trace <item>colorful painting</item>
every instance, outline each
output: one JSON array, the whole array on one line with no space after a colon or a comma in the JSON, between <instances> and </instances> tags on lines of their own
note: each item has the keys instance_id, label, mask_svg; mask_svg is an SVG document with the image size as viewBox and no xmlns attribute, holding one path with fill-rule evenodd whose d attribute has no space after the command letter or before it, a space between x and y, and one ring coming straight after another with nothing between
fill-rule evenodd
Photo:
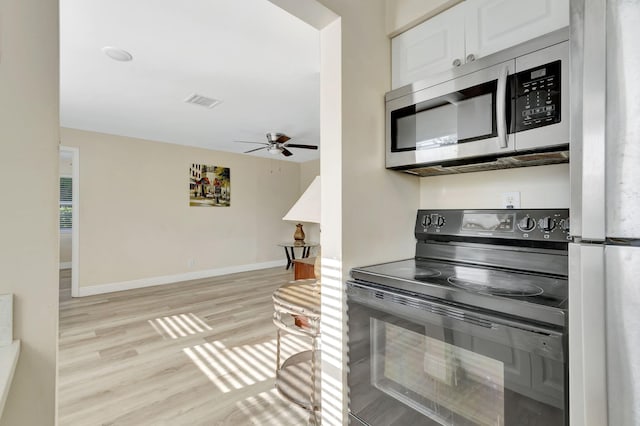
<instances>
[{"instance_id":1,"label":"colorful painting","mask_svg":"<svg viewBox=\"0 0 640 426\"><path fill-rule=\"evenodd\" d=\"M230 206L230 168L208 165L192 164L190 168L190 181L189 190L190 206L209 207L226 207Z\"/></svg>"}]
</instances>

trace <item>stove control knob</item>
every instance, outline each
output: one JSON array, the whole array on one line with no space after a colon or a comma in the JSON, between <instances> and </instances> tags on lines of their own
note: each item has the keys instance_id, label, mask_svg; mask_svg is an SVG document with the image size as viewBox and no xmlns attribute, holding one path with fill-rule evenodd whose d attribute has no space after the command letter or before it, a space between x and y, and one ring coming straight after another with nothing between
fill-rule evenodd
<instances>
[{"instance_id":1,"label":"stove control knob","mask_svg":"<svg viewBox=\"0 0 640 426\"><path fill-rule=\"evenodd\" d=\"M425 215L423 218L423 219L422 223L424 227L429 227L432 223L432 221L430 215Z\"/></svg>"},{"instance_id":2,"label":"stove control knob","mask_svg":"<svg viewBox=\"0 0 640 426\"><path fill-rule=\"evenodd\" d=\"M528 232L534 229L536 225L536 222L531 218L527 216L519 221L518 223L518 227L521 231L526 232Z\"/></svg>"},{"instance_id":3,"label":"stove control knob","mask_svg":"<svg viewBox=\"0 0 640 426\"><path fill-rule=\"evenodd\" d=\"M441 227L445 225L445 218L442 216L438 216L435 224L437 227Z\"/></svg>"},{"instance_id":4,"label":"stove control knob","mask_svg":"<svg viewBox=\"0 0 640 426\"><path fill-rule=\"evenodd\" d=\"M548 216L541 219L540 218L539 225L541 230L546 232L550 232L551 231L556 227L556 223L554 219Z\"/></svg>"},{"instance_id":5,"label":"stove control knob","mask_svg":"<svg viewBox=\"0 0 640 426\"><path fill-rule=\"evenodd\" d=\"M561 220L560 226L561 230L568 233L570 230L570 219L568 218Z\"/></svg>"}]
</instances>

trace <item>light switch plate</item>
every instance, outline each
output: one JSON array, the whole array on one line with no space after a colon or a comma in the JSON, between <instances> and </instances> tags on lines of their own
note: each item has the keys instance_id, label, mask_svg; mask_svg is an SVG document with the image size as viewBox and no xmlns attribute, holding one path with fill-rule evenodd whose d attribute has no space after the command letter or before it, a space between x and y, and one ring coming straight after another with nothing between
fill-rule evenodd
<instances>
[{"instance_id":1,"label":"light switch plate","mask_svg":"<svg viewBox=\"0 0 640 426\"><path fill-rule=\"evenodd\" d=\"M502 208L510 208L517 209L521 207L520 198L520 192L516 191L517 192L506 192L502 194Z\"/></svg>"}]
</instances>

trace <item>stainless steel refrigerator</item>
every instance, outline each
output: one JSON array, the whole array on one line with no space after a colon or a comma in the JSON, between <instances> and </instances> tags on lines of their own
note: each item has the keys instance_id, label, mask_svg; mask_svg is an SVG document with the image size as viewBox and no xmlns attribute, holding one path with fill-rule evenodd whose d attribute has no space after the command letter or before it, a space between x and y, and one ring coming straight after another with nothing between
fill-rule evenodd
<instances>
[{"instance_id":1,"label":"stainless steel refrigerator","mask_svg":"<svg viewBox=\"0 0 640 426\"><path fill-rule=\"evenodd\" d=\"M623 426L640 425L640 0L571 0L571 232L574 238L569 250L569 343L570 423L576 426Z\"/></svg>"}]
</instances>

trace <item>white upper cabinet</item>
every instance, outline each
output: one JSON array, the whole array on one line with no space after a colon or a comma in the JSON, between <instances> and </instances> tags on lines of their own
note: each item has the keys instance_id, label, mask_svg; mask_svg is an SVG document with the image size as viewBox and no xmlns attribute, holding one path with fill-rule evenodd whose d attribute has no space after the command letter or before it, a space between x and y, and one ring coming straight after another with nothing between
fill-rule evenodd
<instances>
[{"instance_id":1,"label":"white upper cabinet","mask_svg":"<svg viewBox=\"0 0 640 426\"><path fill-rule=\"evenodd\" d=\"M466 10L465 32L466 48L467 55L473 55L477 58L491 54L561 28L569 25L569 0L467 0L462 4Z\"/></svg>"},{"instance_id":2,"label":"white upper cabinet","mask_svg":"<svg viewBox=\"0 0 640 426\"><path fill-rule=\"evenodd\" d=\"M392 39L392 90L400 87L515 45L569 25L569 0L467 0L455 6Z\"/></svg>"},{"instance_id":3,"label":"white upper cabinet","mask_svg":"<svg viewBox=\"0 0 640 426\"><path fill-rule=\"evenodd\" d=\"M465 13L462 8L454 7L399 35L392 39L392 87L397 88L431 75L451 68L456 60L464 62L465 43L464 34Z\"/></svg>"}]
</instances>

